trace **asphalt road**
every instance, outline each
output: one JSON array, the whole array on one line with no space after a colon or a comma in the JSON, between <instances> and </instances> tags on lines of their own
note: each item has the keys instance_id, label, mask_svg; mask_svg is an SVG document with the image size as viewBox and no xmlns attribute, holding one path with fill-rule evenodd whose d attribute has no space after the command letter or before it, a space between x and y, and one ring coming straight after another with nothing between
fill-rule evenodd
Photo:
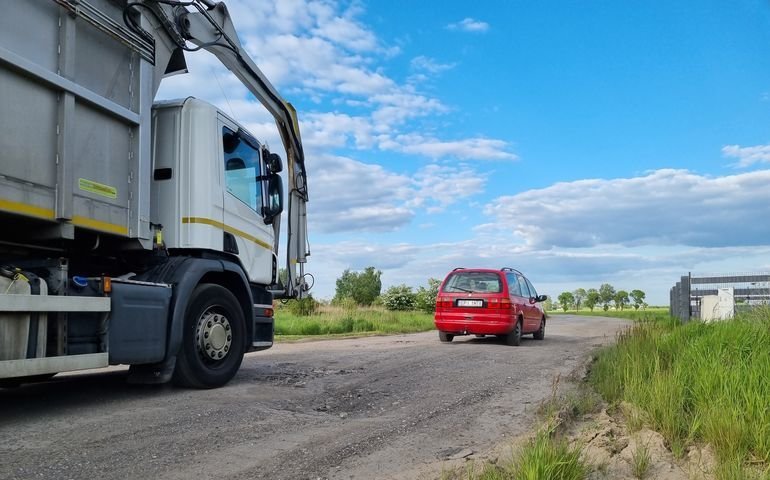
<instances>
[{"instance_id":1,"label":"asphalt road","mask_svg":"<svg viewBox=\"0 0 770 480\"><path fill-rule=\"evenodd\" d=\"M494 338L457 337L452 344L440 344L435 331L418 334L280 344L267 351L248 355L235 379L224 388L203 391L179 389L169 386L132 386L125 384L125 370L56 377L50 382L0 391L0 478L5 479L305 479L341 479L438 478L445 458L474 452L477 457L534 427L537 405L550 395L553 378L570 374L597 346L614 341L615 333L627 324L615 319L563 315L549 319L544 342L525 337L520 347L509 347Z\"/></svg>"}]
</instances>

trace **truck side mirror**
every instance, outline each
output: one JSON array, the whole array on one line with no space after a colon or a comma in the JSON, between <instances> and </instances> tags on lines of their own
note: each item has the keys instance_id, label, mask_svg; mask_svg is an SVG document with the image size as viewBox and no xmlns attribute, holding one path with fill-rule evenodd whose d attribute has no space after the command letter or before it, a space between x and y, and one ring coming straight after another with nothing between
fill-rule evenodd
<instances>
[{"instance_id":1,"label":"truck side mirror","mask_svg":"<svg viewBox=\"0 0 770 480\"><path fill-rule=\"evenodd\" d=\"M281 178L278 174L273 173L267 176L266 184L267 182L267 193L266 197L267 203L263 208L263 213L265 224L272 224L275 217L281 214L283 210L283 186Z\"/></svg>"}]
</instances>

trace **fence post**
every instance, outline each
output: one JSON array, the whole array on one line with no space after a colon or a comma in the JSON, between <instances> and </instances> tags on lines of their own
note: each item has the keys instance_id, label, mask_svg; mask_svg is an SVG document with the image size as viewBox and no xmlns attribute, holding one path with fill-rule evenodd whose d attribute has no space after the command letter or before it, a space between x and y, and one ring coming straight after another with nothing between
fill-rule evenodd
<instances>
[{"instance_id":1,"label":"fence post","mask_svg":"<svg viewBox=\"0 0 770 480\"><path fill-rule=\"evenodd\" d=\"M682 276L681 279L680 306L680 318L682 322L689 322L691 314L691 292L690 275L688 272L688 276Z\"/></svg>"}]
</instances>

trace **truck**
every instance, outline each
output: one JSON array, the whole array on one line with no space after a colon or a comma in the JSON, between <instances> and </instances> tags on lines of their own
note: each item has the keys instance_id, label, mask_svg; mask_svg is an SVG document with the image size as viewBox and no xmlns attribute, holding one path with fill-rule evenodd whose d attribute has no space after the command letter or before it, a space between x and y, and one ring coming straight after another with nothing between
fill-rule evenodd
<instances>
[{"instance_id":1,"label":"truck","mask_svg":"<svg viewBox=\"0 0 770 480\"><path fill-rule=\"evenodd\" d=\"M274 339L274 299L303 298L312 284L303 269L310 253L307 240L307 175L296 110L282 98L244 49L225 4L206 0L29 0L0 2L0 320L0 386L11 386L49 378L57 373L128 364L130 383L173 383L191 388L214 388L226 384L238 371L245 353L270 348ZM211 53L236 76L275 119L286 162L231 117L201 99L154 101L164 77L187 72L186 56L200 50ZM286 279L278 279L282 221L284 225Z\"/></svg>"}]
</instances>

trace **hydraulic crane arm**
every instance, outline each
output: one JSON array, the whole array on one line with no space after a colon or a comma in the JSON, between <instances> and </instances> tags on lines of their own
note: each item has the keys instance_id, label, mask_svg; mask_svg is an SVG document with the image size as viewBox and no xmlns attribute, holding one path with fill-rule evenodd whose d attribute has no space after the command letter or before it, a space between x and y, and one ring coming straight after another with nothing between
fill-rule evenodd
<instances>
[{"instance_id":1,"label":"hydraulic crane arm","mask_svg":"<svg viewBox=\"0 0 770 480\"><path fill-rule=\"evenodd\" d=\"M177 1L173 0L144 0L127 3L127 7L151 12L146 18L152 26L152 31L147 31L129 16L125 16L127 23L138 33L154 43L156 48L156 58L168 58L168 65L155 65L165 69L164 74L184 67L183 51L205 50L216 56L222 64L232 72L263 105L274 118L287 156L288 205L287 280L284 291L275 292L277 297L292 298L301 298L308 289L304 279L304 264L308 255L306 204L308 200L305 161L296 113L292 105L283 99L246 52L241 43L225 4L206 0ZM274 220L275 238L274 253L278 253L280 217Z\"/></svg>"}]
</instances>

